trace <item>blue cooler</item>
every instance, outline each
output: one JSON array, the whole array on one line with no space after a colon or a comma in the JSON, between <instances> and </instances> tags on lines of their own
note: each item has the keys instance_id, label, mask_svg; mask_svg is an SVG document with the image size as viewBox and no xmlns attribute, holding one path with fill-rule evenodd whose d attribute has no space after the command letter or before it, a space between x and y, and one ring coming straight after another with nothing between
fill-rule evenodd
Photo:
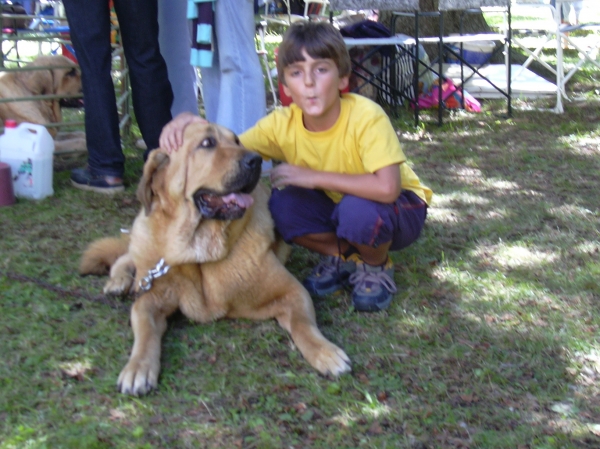
<instances>
[{"instance_id":1,"label":"blue cooler","mask_svg":"<svg viewBox=\"0 0 600 449\"><path fill-rule=\"evenodd\" d=\"M486 41L476 41L474 42L464 42L463 47L462 56L465 62L474 65L482 65L488 62L496 45L494 42ZM459 60L452 54L448 54L446 58L446 63L458 64ZM460 45L451 45L452 50L460 54Z\"/></svg>"}]
</instances>

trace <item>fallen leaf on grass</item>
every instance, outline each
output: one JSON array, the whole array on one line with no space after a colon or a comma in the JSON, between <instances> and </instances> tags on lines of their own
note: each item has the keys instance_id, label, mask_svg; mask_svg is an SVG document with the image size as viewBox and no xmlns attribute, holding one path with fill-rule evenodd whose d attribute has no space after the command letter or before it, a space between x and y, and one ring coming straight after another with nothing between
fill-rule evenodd
<instances>
[{"instance_id":1,"label":"fallen leaf on grass","mask_svg":"<svg viewBox=\"0 0 600 449\"><path fill-rule=\"evenodd\" d=\"M468 406L475 403L477 403L481 400L474 394L461 394L453 398L452 403L453 405L458 406Z\"/></svg>"},{"instance_id":2,"label":"fallen leaf on grass","mask_svg":"<svg viewBox=\"0 0 600 449\"><path fill-rule=\"evenodd\" d=\"M369 384L370 382L368 376L364 373L359 373L357 376L358 380L363 384Z\"/></svg>"},{"instance_id":3,"label":"fallen leaf on grass","mask_svg":"<svg viewBox=\"0 0 600 449\"><path fill-rule=\"evenodd\" d=\"M379 402L385 402L388 398L389 397L387 392L383 391L379 392L378 392L376 396Z\"/></svg>"},{"instance_id":4,"label":"fallen leaf on grass","mask_svg":"<svg viewBox=\"0 0 600 449\"><path fill-rule=\"evenodd\" d=\"M369 428L367 432L368 434L375 435L381 435L383 432L383 430L380 424L378 423L373 423Z\"/></svg>"},{"instance_id":5,"label":"fallen leaf on grass","mask_svg":"<svg viewBox=\"0 0 600 449\"><path fill-rule=\"evenodd\" d=\"M117 409L111 409L109 412L110 418L108 418L112 421L120 421L125 419L126 418L126 414L122 411Z\"/></svg>"},{"instance_id":6,"label":"fallen leaf on grass","mask_svg":"<svg viewBox=\"0 0 600 449\"><path fill-rule=\"evenodd\" d=\"M66 363L60 366L60 370L64 376L75 379L79 381L83 381L86 373L92 369L88 364L77 362L75 363Z\"/></svg>"},{"instance_id":7,"label":"fallen leaf on grass","mask_svg":"<svg viewBox=\"0 0 600 449\"><path fill-rule=\"evenodd\" d=\"M293 407L297 412L304 412L307 408L306 404L302 402L301 402L294 404Z\"/></svg>"}]
</instances>

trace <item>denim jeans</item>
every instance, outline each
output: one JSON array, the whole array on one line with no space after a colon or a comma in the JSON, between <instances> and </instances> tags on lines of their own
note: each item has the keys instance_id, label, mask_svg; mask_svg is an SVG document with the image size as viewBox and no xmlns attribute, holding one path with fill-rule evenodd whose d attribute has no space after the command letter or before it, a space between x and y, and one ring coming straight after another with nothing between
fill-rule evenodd
<instances>
[{"instance_id":1,"label":"denim jeans","mask_svg":"<svg viewBox=\"0 0 600 449\"><path fill-rule=\"evenodd\" d=\"M122 177L125 159L121 146L116 98L111 71L112 67L112 53L110 43L110 13L107 0L63 0L77 59L81 68L85 109L85 123L88 153L88 161L92 174ZM157 0L114 0L114 6L120 25L120 33L130 76L134 112L142 135L149 149L157 148L161 130L171 119L170 107L174 98L168 78L166 65L160 53L158 39L158 15Z\"/></svg>"},{"instance_id":2,"label":"denim jeans","mask_svg":"<svg viewBox=\"0 0 600 449\"><path fill-rule=\"evenodd\" d=\"M166 63L168 71L168 77L172 87L174 98L171 110L173 117L183 112L190 112L198 115L198 89L196 72L190 61L191 38L186 14L187 0L158 0L159 41L161 53Z\"/></svg>"},{"instance_id":3,"label":"denim jeans","mask_svg":"<svg viewBox=\"0 0 600 449\"><path fill-rule=\"evenodd\" d=\"M254 0L217 0L215 6L216 50L212 68L201 68L202 82L202 92L207 120L226 127L239 134L251 127L266 114L266 99L262 68L256 50L255 43Z\"/></svg>"}]
</instances>

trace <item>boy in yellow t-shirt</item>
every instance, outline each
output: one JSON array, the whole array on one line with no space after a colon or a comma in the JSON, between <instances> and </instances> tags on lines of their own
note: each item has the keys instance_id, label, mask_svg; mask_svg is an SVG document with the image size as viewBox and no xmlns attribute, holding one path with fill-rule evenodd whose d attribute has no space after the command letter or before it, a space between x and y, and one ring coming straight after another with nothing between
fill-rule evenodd
<instances>
[{"instance_id":1,"label":"boy in yellow t-shirt","mask_svg":"<svg viewBox=\"0 0 600 449\"><path fill-rule=\"evenodd\" d=\"M277 109L239 137L243 145L258 152L265 158L284 161L271 171L272 192L269 207L278 231L288 243L295 243L324 256L303 283L312 295L322 296L352 285L353 307L359 311L379 311L388 307L397 289L393 277L393 264L387 252L404 248L417 239L423 227L432 193L419 179L408 165L390 120L381 107L369 99L353 94L339 94L348 86L351 64L346 47L338 30L325 22L298 22L288 29L279 48L278 72L286 93L294 100L290 107ZM183 130L187 124L201 118L183 113L164 128L161 138L161 147L172 150L182 143Z\"/></svg>"}]
</instances>

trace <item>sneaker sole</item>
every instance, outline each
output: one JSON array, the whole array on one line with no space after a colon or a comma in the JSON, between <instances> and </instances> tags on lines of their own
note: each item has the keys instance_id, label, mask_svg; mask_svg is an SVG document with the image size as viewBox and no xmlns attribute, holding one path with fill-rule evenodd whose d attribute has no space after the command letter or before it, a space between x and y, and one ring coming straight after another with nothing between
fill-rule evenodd
<instances>
[{"instance_id":1,"label":"sneaker sole","mask_svg":"<svg viewBox=\"0 0 600 449\"><path fill-rule=\"evenodd\" d=\"M368 306L363 306L357 307L357 305L353 300L353 306L356 311L361 312L377 312L382 311L388 308L392 301L393 297L390 297L389 299L382 303Z\"/></svg>"},{"instance_id":2,"label":"sneaker sole","mask_svg":"<svg viewBox=\"0 0 600 449\"><path fill-rule=\"evenodd\" d=\"M71 184L76 188L81 190L110 195L120 192L124 192L124 185L119 185L112 187L96 187L88 185L83 184L79 184L71 180Z\"/></svg>"},{"instance_id":3,"label":"sneaker sole","mask_svg":"<svg viewBox=\"0 0 600 449\"><path fill-rule=\"evenodd\" d=\"M332 294L339 291L343 290L344 286L335 286L328 288L330 289L318 290L314 290L304 285L305 289L306 288L310 295L320 297Z\"/></svg>"}]
</instances>

